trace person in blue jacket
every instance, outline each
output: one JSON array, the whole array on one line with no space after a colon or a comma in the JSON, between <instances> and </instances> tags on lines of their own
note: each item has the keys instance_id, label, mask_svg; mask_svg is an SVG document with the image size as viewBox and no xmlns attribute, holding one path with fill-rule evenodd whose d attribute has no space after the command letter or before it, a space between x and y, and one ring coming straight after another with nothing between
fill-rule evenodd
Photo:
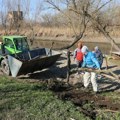
<instances>
[{"instance_id":1,"label":"person in blue jacket","mask_svg":"<svg viewBox=\"0 0 120 120\"><path fill-rule=\"evenodd\" d=\"M84 54L82 67L88 68L91 69L100 69L100 65L99 62L96 57L92 51L89 51L87 46L83 46L81 50L83 54ZM86 89L91 81L93 89L93 90L96 94L98 91L97 76L95 72L85 72L84 76L83 77L84 86Z\"/></svg>"}]
</instances>

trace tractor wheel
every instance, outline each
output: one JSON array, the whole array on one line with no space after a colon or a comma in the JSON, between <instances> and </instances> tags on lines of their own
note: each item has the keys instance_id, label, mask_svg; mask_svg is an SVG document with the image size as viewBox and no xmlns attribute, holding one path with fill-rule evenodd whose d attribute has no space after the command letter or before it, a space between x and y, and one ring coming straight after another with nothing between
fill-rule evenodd
<instances>
[{"instance_id":1,"label":"tractor wheel","mask_svg":"<svg viewBox=\"0 0 120 120\"><path fill-rule=\"evenodd\" d=\"M3 73L7 74L5 75L10 75L10 70L7 59L3 59L1 62L1 66Z\"/></svg>"}]
</instances>

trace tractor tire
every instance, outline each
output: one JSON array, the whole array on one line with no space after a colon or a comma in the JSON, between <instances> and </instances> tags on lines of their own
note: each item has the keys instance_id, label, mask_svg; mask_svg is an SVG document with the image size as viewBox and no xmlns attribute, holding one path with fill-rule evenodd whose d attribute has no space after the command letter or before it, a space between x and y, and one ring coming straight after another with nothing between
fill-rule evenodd
<instances>
[{"instance_id":1,"label":"tractor tire","mask_svg":"<svg viewBox=\"0 0 120 120\"><path fill-rule=\"evenodd\" d=\"M10 75L10 70L7 59L3 59L1 62L1 64L2 72L6 74L6 75Z\"/></svg>"}]
</instances>

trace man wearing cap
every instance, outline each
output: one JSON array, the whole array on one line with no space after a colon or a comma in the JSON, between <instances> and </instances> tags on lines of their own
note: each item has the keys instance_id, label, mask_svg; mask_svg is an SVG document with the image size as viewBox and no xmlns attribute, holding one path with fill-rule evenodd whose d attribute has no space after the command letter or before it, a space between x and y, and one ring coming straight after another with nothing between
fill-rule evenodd
<instances>
[{"instance_id":1,"label":"man wearing cap","mask_svg":"<svg viewBox=\"0 0 120 120\"><path fill-rule=\"evenodd\" d=\"M93 53L94 53L100 65L100 69L102 67L103 59L103 55L101 51L98 47L97 45L94 49Z\"/></svg>"},{"instance_id":2,"label":"man wearing cap","mask_svg":"<svg viewBox=\"0 0 120 120\"><path fill-rule=\"evenodd\" d=\"M83 46L81 50L83 54L84 54L82 67L84 67L92 69L100 69L100 65L98 61L93 52L89 51L87 47L88 46ZM96 80L97 76L95 72L85 72L84 76L83 77L84 86L86 89L91 81L92 84L93 90L96 94L98 91L98 86Z\"/></svg>"}]
</instances>

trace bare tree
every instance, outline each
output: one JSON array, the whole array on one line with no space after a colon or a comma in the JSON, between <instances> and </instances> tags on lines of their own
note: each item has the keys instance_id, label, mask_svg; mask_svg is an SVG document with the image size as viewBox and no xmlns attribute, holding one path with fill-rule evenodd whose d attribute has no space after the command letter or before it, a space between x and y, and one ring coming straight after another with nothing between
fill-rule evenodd
<instances>
[{"instance_id":1,"label":"bare tree","mask_svg":"<svg viewBox=\"0 0 120 120\"><path fill-rule=\"evenodd\" d=\"M55 9L61 13L66 17L68 18L68 21L72 27L75 34L75 38L73 42L69 45L61 49L67 49L74 45L75 43L83 37L86 30L86 28L88 25L89 24L93 25L95 29L96 28L98 30L107 38L108 42L109 42L114 45L114 48L119 51L120 51L120 48L118 46L106 30L105 28L106 26L103 21L101 21L100 17L100 12L102 12L102 9L112 1L113 0L109 0L104 3L100 0L96 1L96 0L65 0L58 0L60 1L56 3L56 1L54 0L47 0L45 1L51 5L53 9ZM76 32L76 26L74 24L74 19L78 19L77 20L77 22L80 29L79 28L79 33ZM62 4L66 5L66 9L62 10L64 9L59 5ZM69 11L66 13L63 11L65 10ZM73 17L74 14L74 18Z\"/></svg>"},{"instance_id":2,"label":"bare tree","mask_svg":"<svg viewBox=\"0 0 120 120\"><path fill-rule=\"evenodd\" d=\"M83 37L85 30L87 26L88 20L85 15L78 16L80 15L78 15L74 12L70 10L70 7L74 8L72 9L77 9L76 7L78 6L75 4L74 5L75 1L73 0L68 1L66 0L60 0L61 4L64 3L62 4L66 4L67 8L66 12L63 11L62 8L59 7L59 3L57 2L55 5L54 0L47 0L46 2L53 6L54 9L56 9L66 17L67 17L69 25L70 25L74 32L75 36L75 38L73 42L68 46L61 48L62 49L69 49L71 47L79 40ZM79 29L79 33L77 33L76 27L74 23L74 21L73 14L75 18L78 18L76 19L80 21L76 22L78 23ZM85 5L81 6L82 7L78 9L81 10L82 10L83 15L85 11L86 10L83 10L87 8L84 8L88 6L83 6ZM81 5L80 3L79 5Z\"/></svg>"},{"instance_id":3,"label":"bare tree","mask_svg":"<svg viewBox=\"0 0 120 120\"><path fill-rule=\"evenodd\" d=\"M15 0L8 0L10 1L6 0L1 0L1 13L0 11L1 18L0 16L2 24L2 25L5 30L5 34L7 34L7 31L11 30L13 27L14 26L18 31L19 27L19 23L21 22L17 21L20 19L15 19L14 23L12 20L11 21L8 15L11 15L7 13L13 13L13 11L17 11L18 9L18 5L20 4L21 0L13 1Z\"/></svg>"},{"instance_id":4,"label":"bare tree","mask_svg":"<svg viewBox=\"0 0 120 120\"><path fill-rule=\"evenodd\" d=\"M24 7L22 7L25 14L24 13L25 21L26 22L24 22L26 26L29 30L31 30L30 40L31 38L32 42L35 38L35 30L36 30L35 26L37 26L40 22L41 17L41 13L43 9L43 2L39 1L41 0L36 0L36 1L34 5L34 7L33 5L31 9L31 4L32 4L31 0L25 1L27 0L24 0L22 1L24 5L22 6Z\"/></svg>"}]
</instances>

